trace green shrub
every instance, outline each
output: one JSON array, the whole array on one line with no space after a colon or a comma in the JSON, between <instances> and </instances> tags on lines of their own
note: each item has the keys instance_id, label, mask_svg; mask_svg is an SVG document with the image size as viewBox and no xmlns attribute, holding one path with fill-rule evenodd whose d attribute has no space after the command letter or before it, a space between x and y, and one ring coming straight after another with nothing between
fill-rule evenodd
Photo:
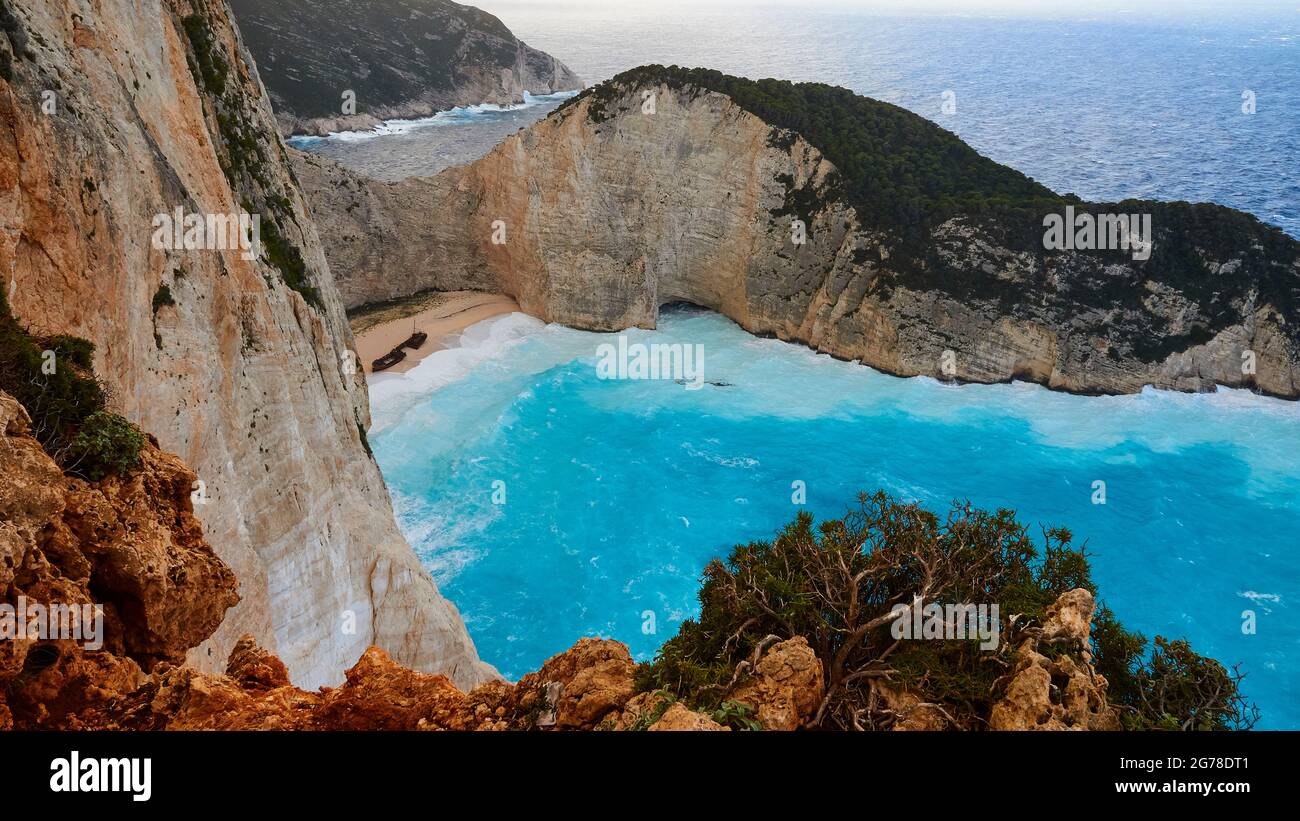
<instances>
[{"instance_id":1,"label":"green shrub","mask_svg":"<svg viewBox=\"0 0 1300 821\"><path fill-rule=\"evenodd\" d=\"M112 473L124 475L139 464L141 451L146 441L143 433L123 417L107 411L98 411L85 420L69 448L69 455L72 461L72 471L92 481L97 481Z\"/></svg>"},{"instance_id":2,"label":"green shrub","mask_svg":"<svg viewBox=\"0 0 1300 821\"><path fill-rule=\"evenodd\" d=\"M70 335L56 335L47 341L51 349L55 351L58 361L72 364L76 367L85 371L90 371L93 367L94 344L88 340Z\"/></svg>"},{"instance_id":3,"label":"green shrub","mask_svg":"<svg viewBox=\"0 0 1300 821\"><path fill-rule=\"evenodd\" d=\"M761 724L753 715L752 710L748 704L725 699L712 714L712 719L723 726L730 727L735 730L752 731L759 731L763 728Z\"/></svg>"},{"instance_id":4,"label":"green shrub","mask_svg":"<svg viewBox=\"0 0 1300 821\"><path fill-rule=\"evenodd\" d=\"M1236 669L1229 670L1216 660L1196 654L1187 641L1156 636L1150 656L1145 655L1146 640L1142 635L1124 631L1105 608L1094 622L1093 634L1097 669L1108 681L1108 698L1121 707L1121 721L1130 730L1195 730L1204 731L1249 729L1260 719L1260 710L1240 694L1239 685L1243 677Z\"/></svg>"},{"instance_id":5,"label":"green shrub","mask_svg":"<svg viewBox=\"0 0 1300 821\"><path fill-rule=\"evenodd\" d=\"M878 678L943 704L960 727L982 728L1001 692L1014 650L1027 631L1041 624L1047 608L1065 592L1080 587L1096 594L1085 553L1071 547L1072 533L1060 528L1043 531L1041 550L1011 510L991 513L956 503L943 521L915 504L904 504L880 493L860 496L860 506L841 519L814 524L812 516L804 511L773 540L736 546L725 563L714 560L704 572L699 619L686 621L651 662L638 666L637 690L663 689L695 709L732 714L726 697L767 643L802 635L823 664L828 694L817 721L825 728L886 728L894 717L874 703L868 683ZM1157 639L1152 659L1144 661L1145 638L1125 631L1108 609L1101 607L1092 637L1098 670L1115 680L1108 694L1130 728L1176 727L1194 729L1251 726L1258 713L1237 695L1238 676L1229 674L1217 662L1196 655L1186 643ZM898 604L912 604L918 596L924 603L997 603L1003 619L999 646L995 651L981 650L976 640L898 641L890 634L891 610ZM1039 650L1050 655L1063 651L1049 646Z\"/></svg>"},{"instance_id":6,"label":"green shrub","mask_svg":"<svg viewBox=\"0 0 1300 821\"><path fill-rule=\"evenodd\" d=\"M122 417L105 410L106 392L92 374L94 346L90 341L69 335L59 335L42 340L32 336L13 316L4 294L0 292L0 388L12 395L25 407L32 419L32 432L48 454L66 470L96 481L111 472L124 473L137 465L145 440L144 434ZM55 351L55 372L46 373L44 350Z\"/></svg>"},{"instance_id":7,"label":"green shrub","mask_svg":"<svg viewBox=\"0 0 1300 821\"><path fill-rule=\"evenodd\" d=\"M95 345L86 340L64 335L41 341L23 328L12 314L4 294L0 292L0 387L23 405L32 419L32 433L54 460L64 465L67 448L83 421L105 406L106 398L103 388L90 372ZM55 368L53 373L46 373L44 350L55 351Z\"/></svg>"}]
</instances>

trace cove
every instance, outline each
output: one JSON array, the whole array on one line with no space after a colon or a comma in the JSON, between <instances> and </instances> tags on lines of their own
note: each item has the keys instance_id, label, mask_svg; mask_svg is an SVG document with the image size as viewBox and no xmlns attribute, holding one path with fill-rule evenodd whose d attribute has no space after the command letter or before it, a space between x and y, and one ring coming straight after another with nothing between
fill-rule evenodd
<instances>
[{"instance_id":1,"label":"cove","mask_svg":"<svg viewBox=\"0 0 1300 821\"><path fill-rule=\"evenodd\" d=\"M1291 609L1300 599L1300 545L1295 535L1300 502L1300 405L1235 391L1198 395L1153 391L1118 397L1077 397L1026 384L954 386L925 378L901 379L775 340L755 338L717 314L686 308L665 313L657 331L625 330L629 343L701 345L710 383L695 391L672 381L600 379L597 350L617 337L547 325L520 314L480 323L406 375L373 380L371 447L390 487L404 533L445 594L460 608L481 657L514 679L586 635L623 640L644 661L698 609L696 598L702 568L738 543L769 538L797 512L795 483L806 486L806 507L819 518L841 516L860 491L882 490L941 512L959 498L984 508L1014 508L1023 523L1067 526L1088 550L1101 596L1129 629L1191 640L1197 651L1247 673L1242 689L1264 712L1260 727L1300 729L1300 625Z\"/></svg>"}]
</instances>

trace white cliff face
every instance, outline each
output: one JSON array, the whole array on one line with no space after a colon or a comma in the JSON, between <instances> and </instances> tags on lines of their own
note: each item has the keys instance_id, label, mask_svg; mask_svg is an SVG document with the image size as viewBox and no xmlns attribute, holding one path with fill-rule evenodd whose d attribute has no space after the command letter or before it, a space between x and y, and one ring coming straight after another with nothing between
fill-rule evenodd
<instances>
[{"instance_id":1,"label":"white cliff face","mask_svg":"<svg viewBox=\"0 0 1300 821\"><path fill-rule=\"evenodd\" d=\"M92 6L77 0L5 0L10 11L0 25L0 153L0 270L16 317L36 330L77 334L97 343L95 371L108 385L114 406L192 466L203 484L197 511L210 544L237 574L241 598L212 639L191 653L193 663L211 670L223 665L237 637L248 632L283 658L296 683L307 688L337 683L369 644L379 644L404 666L448 674L463 688L494 674L477 657L455 607L441 597L396 527L386 487L363 439L369 410L361 368L349 368L352 338L314 226L287 167L268 102L221 0L104 0ZM242 259L240 251L158 249L151 243L154 215L174 212L230 215L244 204L284 237L275 249L296 249L304 272L291 288L292 262Z\"/></svg>"},{"instance_id":2,"label":"white cliff face","mask_svg":"<svg viewBox=\"0 0 1300 821\"><path fill-rule=\"evenodd\" d=\"M639 85L595 90L508 139L472 165L393 184L365 180L322 158L296 154L290 157L326 238L326 251L348 307L431 290L478 289L506 293L536 317L594 331L654 326L661 305L682 300L717 310L753 333L770 335L903 376L926 375L974 382L1033 381L1057 389L1086 393L1132 393L1147 385L1180 390L1212 390L1217 383L1290 398L1300 397L1300 339L1294 332L1295 283L1300 274L1294 241L1282 237L1267 253L1250 235L1217 247L1180 211L1172 211L1155 238L1203 257L1206 266L1163 275L1138 263L1010 246L996 238L1000 226L959 215L932 227L922 252L902 259L892 238L866 229L854 208L840 198L833 166L803 138L762 121L723 94L695 87L638 81ZM804 220L806 242L794 242L795 217ZM1241 369L1246 351L1254 356L1255 373ZM656 103L652 114L641 105L648 93Z\"/></svg>"},{"instance_id":3,"label":"white cliff face","mask_svg":"<svg viewBox=\"0 0 1300 821\"><path fill-rule=\"evenodd\" d=\"M599 330L655 325L660 305L683 299L724 313L743 324L765 313L752 307L777 298L749 285L750 272L762 269L768 280L798 280L833 259L857 222L850 208L838 204L815 216L802 246L790 241L790 216L775 216L785 201L787 177L796 187L823 185L832 167L800 137L784 148L772 143L773 129L720 94L685 95L660 86L654 114L631 113L605 125L592 125L587 99L512 136L478 162L431 177L386 184L365 180L322 158L291 150L291 158L321 228L328 233L327 249L347 307L404 296L425 288L503 290L538 318Z\"/></svg>"}]
</instances>

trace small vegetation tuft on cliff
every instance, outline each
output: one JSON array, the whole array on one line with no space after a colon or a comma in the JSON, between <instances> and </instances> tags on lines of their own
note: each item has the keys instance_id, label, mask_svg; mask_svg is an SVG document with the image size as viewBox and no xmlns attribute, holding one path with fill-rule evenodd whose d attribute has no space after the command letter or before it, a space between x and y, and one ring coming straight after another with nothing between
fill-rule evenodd
<instances>
[{"instance_id":1,"label":"small vegetation tuft on cliff","mask_svg":"<svg viewBox=\"0 0 1300 821\"><path fill-rule=\"evenodd\" d=\"M240 203L247 214L261 214L260 237L267 262L280 271L284 283L302 296L307 303L318 310L323 308L323 301L298 246L289 239L286 226L297 222L291 200L277 185L269 171L269 160L262 144L268 139L280 147L275 133L261 134L249 111L260 92L233 81L229 66L205 16L196 13L185 18L182 23L192 52L187 58L197 88L203 92L204 105L214 118L222 149L218 158L232 190L244 196Z\"/></svg>"},{"instance_id":2,"label":"small vegetation tuft on cliff","mask_svg":"<svg viewBox=\"0 0 1300 821\"><path fill-rule=\"evenodd\" d=\"M32 420L32 433L49 455L66 471L95 481L112 472L124 473L136 465L144 442L144 435L123 417L105 410L106 392L92 372L94 345L90 341L69 335L40 338L27 331L12 314L5 294L0 291L0 389L10 394L24 406Z\"/></svg>"},{"instance_id":3,"label":"small vegetation tuft on cliff","mask_svg":"<svg viewBox=\"0 0 1300 821\"><path fill-rule=\"evenodd\" d=\"M89 372L88 364L93 354L93 343L64 335L43 341L26 330L12 314L5 294L0 293L0 388L14 396L27 410L32 419L33 434L52 456L67 448L82 421L104 407L106 399L104 389Z\"/></svg>"},{"instance_id":4,"label":"small vegetation tuft on cliff","mask_svg":"<svg viewBox=\"0 0 1300 821\"><path fill-rule=\"evenodd\" d=\"M169 285L165 282L160 284L154 295L152 302L152 307L155 314L163 307L176 305Z\"/></svg>"},{"instance_id":5,"label":"small vegetation tuft on cliff","mask_svg":"<svg viewBox=\"0 0 1300 821\"><path fill-rule=\"evenodd\" d=\"M858 507L842 518L815 525L812 515L802 511L774 540L738 545L725 562L716 560L704 571L700 618L688 621L637 674L638 691L661 690L701 711L727 710L728 697L766 644L803 636L824 666L826 691L813 725L841 729L885 729L897 718L881 699L878 684L939 704L952 724L969 730L986 727L995 702L1003 695L1020 643L1041 627L1049 608L1066 592L1080 588L1096 594L1085 552L1072 547L1068 529L1045 529L1041 551L1011 510L988 512L957 503L943 519L924 509L879 493L861 496ZM1109 700L1128 729L1234 729L1252 726L1259 712L1238 693L1239 674L1195 653L1186 642L1157 638L1149 656L1145 637L1126 631L1108 608L1098 608L1090 638L1095 669L1109 680ZM901 640L892 634L893 607L935 604L998 604L1001 626L998 646L991 651L972 639ZM1039 648L1049 656L1065 649Z\"/></svg>"},{"instance_id":6,"label":"small vegetation tuft on cliff","mask_svg":"<svg viewBox=\"0 0 1300 821\"><path fill-rule=\"evenodd\" d=\"M204 86L218 94L224 93L229 70L225 60L213 46L213 39L203 16L196 13L187 16L181 21L194 52L194 62L190 68L202 76Z\"/></svg>"},{"instance_id":7,"label":"small vegetation tuft on cliff","mask_svg":"<svg viewBox=\"0 0 1300 821\"><path fill-rule=\"evenodd\" d=\"M99 481L111 472L124 475L139 464L141 451L145 444L145 436L138 428L119 415L101 409L84 420L69 446L68 455L74 472L92 481Z\"/></svg>"}]
</instances>

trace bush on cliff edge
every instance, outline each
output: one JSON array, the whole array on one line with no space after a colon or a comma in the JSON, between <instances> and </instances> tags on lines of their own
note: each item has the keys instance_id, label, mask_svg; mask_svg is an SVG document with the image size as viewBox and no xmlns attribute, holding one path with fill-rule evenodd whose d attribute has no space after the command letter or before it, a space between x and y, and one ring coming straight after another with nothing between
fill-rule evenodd
<instances>
[{"instance_id":1,"label":"bush on cliff edge","mask_svg":"<svg viewBox=\"0 0 1300 821\"><path fill-rule=\"evenodd\" d=\"M844 517L815 526L811 515L802 511L775 539L736 546L725 563L716 559L705 569L699 620L689 620L638 673L638 690L662 689L699 710L719 708L735 681L736 672L766 637L805 637L823 665L827 695L814 723L825 728L887 728L892 718L871 695L873 678L922 694L927 701L941 703L961 728L983 728L1005 682L1019 636L1041 623L1048 607L1064 592L1082 587L1097 595L1084 552L1071 548L1072 534L1066 529L1045 529L1042 553L1012 511L985 512L960 503L942 520L915 504L903 504L880 492L861 496L859 507ZM1109 680L1108 697L1129 729L1234 729L1252 726L1259 712L1238 693L1239 674L1194 653L1186 642L1157 638L1152 656L1145 655L1146 638L1127 631L1104 606L1094 620L1092 640L1095 668ZM919 596L926 603L998 603L1001 613L1002 637L997 651L984 651L972 640L898 641L890 633L890 610Z\"/></svg>"},{"instance_id":2,"label":"bush on cliff edge","mask_svg":"<svg viewBox=\"0 0 1300 821\"><path fill-rule=\"evenodd\" d=\"M0 289L0 388L19 401L31 417L33 434L50 456L65 470L96 482L111 472L124 473L136 465L145 440L144 435L123 417L105 410L106 392L92 371L94 344L87 340L67 335L38 338L22 327L13 315L4 292ZM52 368L48 367L46 351L53 352Z\"/></svg>"}]
</instances>

